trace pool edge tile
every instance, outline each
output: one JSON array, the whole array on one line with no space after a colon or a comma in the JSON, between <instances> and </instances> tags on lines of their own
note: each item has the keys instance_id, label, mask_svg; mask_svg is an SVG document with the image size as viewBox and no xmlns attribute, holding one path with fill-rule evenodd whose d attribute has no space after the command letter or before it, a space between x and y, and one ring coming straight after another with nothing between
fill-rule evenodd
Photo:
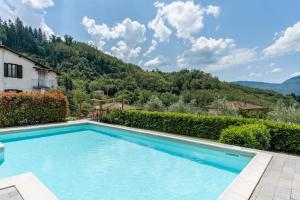
<instances>
[{"instance_id":1,"label":"pool edge tile","mask_svg":"<svg viewBox=\"0 0 300 200\"><path fill-rule=\"evenodd\" d=\"M229 200L228 198L232 193L238 196L242 196L246 199L250 199L251 196L260 180L268 166L273 156L272 155L259 152L257 152L257 153L247 166L244 169L225 190L218 199L219 200Z\"/></svg>"},{"instance_id":2,"label":"pool edge tile","mask_svg":"<svg viewBox=\"0 0 300 200\"><path fill-rule=\"evenodd\" d=\"M4 188L14 186L18 191L24 200L39 200L43 199L44 200L58 200L58 198L41 182L31 173L29 172L30 173L26 173L15 176L2 179L0 179L0 188Z\"/></svg>"}]
</instances>

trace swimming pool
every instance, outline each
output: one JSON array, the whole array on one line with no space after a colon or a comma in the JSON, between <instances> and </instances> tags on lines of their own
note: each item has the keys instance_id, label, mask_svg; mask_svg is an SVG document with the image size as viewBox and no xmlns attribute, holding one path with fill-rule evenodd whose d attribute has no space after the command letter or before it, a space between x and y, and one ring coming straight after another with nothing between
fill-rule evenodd
<instances>
[{"instance_id":1,"label":"swimming pool","mask_svg":"<svg viewBox=\"0 0 300 200\"><path fill-rule=\"evenodd\" d=\"M130 131L86 124L46 129L34 130L7 134L0 136L0 140L5 146L4 162L0 166L0 178L17 175L26 172L31 172L36 176L61 200L72 200L76 199L85 200L97 199L118 200L140 199L147 200L159 199L168 200L213 200L217 199L222 193L240 173L252 159L252 155L234 153L219 149L206 146L197 146L175 141L140 134Z\"/></svg>"}]
</instances>

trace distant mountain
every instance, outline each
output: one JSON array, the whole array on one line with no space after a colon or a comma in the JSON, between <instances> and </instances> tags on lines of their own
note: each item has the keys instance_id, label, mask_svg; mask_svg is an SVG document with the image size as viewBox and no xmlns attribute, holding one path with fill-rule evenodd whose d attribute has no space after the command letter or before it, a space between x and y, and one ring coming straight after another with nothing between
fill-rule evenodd
<instances>
[{"instance_id":1,"label":"distant mountain","mask_svg":"<svg viewBox=\"0 0 300 200\"><path fill-rule=\"evenodd\" d=\"M284 94L288 94L295 93L296 95L300 95L300 76L296 76L287 80L282 83L279 84L273 83L258 82L252 81L238 81L233 83L235 83L242 86L246 86L256 88L262 89L271 90Z\"/></svg>"}]
</instances>

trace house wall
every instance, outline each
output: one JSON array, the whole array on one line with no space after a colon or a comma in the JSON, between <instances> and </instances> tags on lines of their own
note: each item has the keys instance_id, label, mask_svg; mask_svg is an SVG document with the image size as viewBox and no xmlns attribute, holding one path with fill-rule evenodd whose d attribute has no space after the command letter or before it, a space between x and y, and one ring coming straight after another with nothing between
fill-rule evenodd
<instances>
[{"instance_id":1,"label":"house wall","mask_svg":"<svg viewBox=\"0 0 300 200\"><path fill-rule=\"evenodd\" d=\"M32 62L25 58L24 58L5 49L0 49L0 92L2 92L7 89L16 90L21 90L25 92L35 92L42 91L43 93L43 90L39 90L33 89L33 80L37 80L39 78L37 70L33 67L38 67ZM16 78L4 77L4 63L11 63L21 65L23 66L23 77L22 79ZM52 88L57 88L57 77L56 73L52 72L48 72L50 73L46 73L45 81L51 86L52 84Z\"/></svg>"},{"instance_id":2,"label":"house wall","mask_svg":"<svg viewBox=\"0 0 300 200\"><path fill-rule=\"evenodd\" d=\"M3 54L3 49L0 48L0 92L4 90L3 87L4 89L4 78L3 80L4 74L4 69Z\"/></svg>"}]
</instances>

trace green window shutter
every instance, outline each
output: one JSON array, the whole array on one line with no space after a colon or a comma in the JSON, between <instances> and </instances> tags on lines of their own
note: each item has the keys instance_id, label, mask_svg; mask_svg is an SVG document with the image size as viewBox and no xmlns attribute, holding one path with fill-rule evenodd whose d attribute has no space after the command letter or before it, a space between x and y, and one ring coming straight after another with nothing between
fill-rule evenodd
<instances>
[{"instance_id":1,"label":"green window shutter","mask_svg":"<svg viewBox=\"0 0 300 200\"><path fill-rule=\"evenodd\" d=\"M21 78L19 79L23 78L23 74L22 65L18 65L17 68L17 78Z\"/></svg>"},{"instance_id":2,"label":"green window shutter","mask_svg":"<svg viewBox=\"0 0 300 200\"><path fill-rule=\"evenodd\" d=\"M8 64L6 63L4 63L4 77L8 77Z\"/></svg>"}]
</instances>

